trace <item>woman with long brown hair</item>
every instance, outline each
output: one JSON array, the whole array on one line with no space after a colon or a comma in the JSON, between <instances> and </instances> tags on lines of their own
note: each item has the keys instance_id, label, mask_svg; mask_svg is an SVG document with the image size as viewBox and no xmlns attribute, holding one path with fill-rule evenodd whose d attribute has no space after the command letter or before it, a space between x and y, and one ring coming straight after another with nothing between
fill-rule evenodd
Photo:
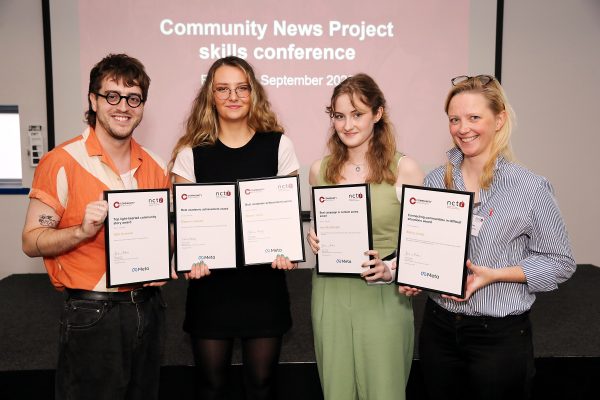
<instances>
[{"instance_id":1,"label":"woman with long brown hair","mask_svg":"<svg viewBox=\"0 0 600 400\"><path fill-rule=\"evenodd\" d=\"M315 349L321 382L325 399L403 399L412 361L413 349L413 315L411 301L399 295L393 284L389 285L393 280L388 260L392 260L398 237L400 206L397 191L402 184L422 184L423 174L415 161L397 151L392 125L389 120L385 98L374 80L366 74L358 74L346 79L335 88L327 109L332 121L328 143L329 155L313 164L310 170L309 181L311 185L322 185L368 183L370 187L374 249L363 249L374 258L363 264L364 270L361 276L350 277L313 274L312 311ZM318 238L312 229L307 238L314 254L320 250Z\"/></svg>"}]
</instances>

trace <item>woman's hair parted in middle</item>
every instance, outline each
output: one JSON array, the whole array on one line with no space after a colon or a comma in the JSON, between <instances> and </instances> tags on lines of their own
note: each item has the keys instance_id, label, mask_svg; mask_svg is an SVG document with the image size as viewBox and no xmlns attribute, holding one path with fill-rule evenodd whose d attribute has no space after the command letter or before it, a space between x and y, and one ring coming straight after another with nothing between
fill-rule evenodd
<instances>
[{"instance_id":1,"label":"woman's hair parted in middle","mask_svg":"<svg viewBox=\"0 0 600 400\"><path fill-rule=\"evenodd\" d=\"M374 116L382 108L382 117L375 123L373 135L370 141L366 159L370 170L369 175L366 179L366 183L379 183L386 182L393 185L396 180L396 168L390 168L396 152L396 145L393 127L388 116L385 97L377 84L370 76L363 73L359 73L346 79L334 88L330 104L326 109L331 118L334 114L336 100L343 95L347 95L352 105L356 107L355 101L358 100L368 106ZM332 124L327 145L330 153L330 158L325 173L325 180L332 183L338 183L342 178L341 172L343 164L348 160L348 150L339 137Z\"/></svg>"},{"instance_id":2,"label":"woman's hair parted in middle","mask_svg":"<svg viewBox=\"0 0 600 400\"><path fill-rule=\"evenodd\" d=\"M250 110L248 116L248 127L256 132L284 132L283 128L279 123L276 115L272 110L264 89L256 78L253 68L247 61L235 56L228 56L215 61L210 67L205 81L194 99L186 124L185 134L179 139L173 151L170 166L172 167L174 160L182 148L208 145L212 145L217 141L219 130L219 120L214 101L213 91L214 77L217 70L223 66L229 66L239 68L246 76L250 90Z\"/></svg>"}]
</instances>

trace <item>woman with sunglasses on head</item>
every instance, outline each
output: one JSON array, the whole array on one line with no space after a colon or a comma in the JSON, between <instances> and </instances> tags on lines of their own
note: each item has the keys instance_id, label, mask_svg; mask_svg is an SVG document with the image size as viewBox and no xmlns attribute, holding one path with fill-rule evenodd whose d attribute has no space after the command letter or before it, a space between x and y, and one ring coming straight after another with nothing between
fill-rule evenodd
<instances>
[{"instance_id":1,"label":"woman with sunglasses on head","mask_svg":"<svg viewBox=\"0 0 600 400\"><path fill-rule=\"evenodd\" d=\"M371 196L372 230L374 249L363 249L374 258L365 262L363 275L349 277L313 274L312 297L312 317L316 358L325 399L397 400L405 398L405 390L412 362L414 333L412 303L396 291L390 267L382 259L392 259L398 238L398 224L401 206L397 192L402 184L422 185L423 174L415 161L397 152L393 129L386 110L386 101L378 85L368 75L358 74L346 79L334 89L328 111L332 120L328 145L330 155L311 165L309 180L311 185L323 185L369 183ZM312 229L308 236L309 245L315 254L320 250L319 240Z\"/></svg>"},{"instance_id":2,"label":"woman with sunglasses on head","mask_svg":"<svg viewBox=\"0 0 600 400\"><path fill-rule=\"evenodd\" d=\"M482 75L474 77L461 76L454 79L444 105L454 146L448 153L448 163L432 171L425 179L425 186L475 192L474 223L480 225L471 235L467 267L466 295L464 299L434 294L429 294L419 338L419 353L427 390L431 399L461 399L465 396L476 399L526 399L530 397L532 381L535 370L529 310L535 299L535 293L553 290L572 275L576 268L565 227L551 186L547 180L514 163L511 152L510 139L513 122L512 110L498 81L493 76ZM399 291L407 296L418 294L420 290L400 286Z\"/></svg>"},{"instance_id":3,"label":"woman with sunglasses on head","mask_svg":"<svg viewBox=\"0 0 600 400\"><path fill-rule=\"evenodd\" d=\"M279 357L283 335L291 326L290 304L284 271L297 267L284 256L278 255L271 265L243 267L240 231L237 227L237 246L237 268L212 270L209 263L196 263L185 277L189 279L184 328L190 335L197 371L198 397L202 399L225 399L228 369L230 365L234 338L241 338L245 388L248 399L274 399L274 376ZM172 173L176 183L197 182L233 182L239 179L256 178L280 175L296 175L299 166L292 143L285 135L251 66L244 60L232 56L217 60L209 69L206 80L196 96L187 122L185 134L179 139L172 156Z\"/></svg>"}]
</instances>

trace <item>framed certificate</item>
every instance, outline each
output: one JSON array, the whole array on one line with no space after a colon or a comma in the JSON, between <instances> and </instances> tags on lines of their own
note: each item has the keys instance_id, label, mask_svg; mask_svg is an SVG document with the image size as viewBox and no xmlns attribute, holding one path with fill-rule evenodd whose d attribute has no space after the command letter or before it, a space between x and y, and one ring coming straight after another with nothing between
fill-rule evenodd
<instances>
[{"instance_id":1,"label":"framed certificate","mask_svg":"<svg viewBox=\"0 0 600 400\"><path fill-rule=\"evenodd\" d=\"M212 269L236 268L236 233L235 229L236 217L236 183L212 183L210 184L173 184L173 198L175 218L175 263L177 272L186 272L191 270L192 264L202 261Z\"/></svg>"},{"instance_id":2,"label":"framed certificate","mask_svg":"<svg viewBox=\"0 0 600 400\"><path fill-rule=\"evenodd\" d=\"M114 287L139 283L170 280L170 238L169 215L170 203L168 189L149 189L147 190L121 190L104 192L104 198L108 203L108 213L105 223L105 244L107 268L107 287Z\"/></svg>"},{"instance_id":3,"label":"framed certificate","mask_svg":"<svg viewBox=\"0 0 600 400\"><path fill-rule=\"evenodd\" d=\"M371 230L370 192L368 184L355 184L351 185L319 186L312 187L312 196L314 215L314 228L319 240L320 249L317 255L317 274L361 274L364 270L362 263L370 259L364 252L373 248Z\"/></svg>"},{"instance_id":4,"label":"framed certificate","mask_svg":"<svg viewBox=\"0 0 600 400\"><path fill-rule=\"evenodd\" d=\"M396 284L404 285L463 298L465 293L466 266L471 228L473 193L442 189L403 185L402 190L402 207L397 255Z\"/></svg>"},{"instance_id":5,"label":"framed certificate","mask_svg":"<svg viewBox=\"0 0 600 400\"><path fill-rule=\"evenodd\" d=\"M244 180L238 180L238 193L240 209L244 263L248 265L270 263L280 254L286 256L293 262L305 261L303 234L301 218L299 183L298 175Z\"/></svg>"}]
</instances>

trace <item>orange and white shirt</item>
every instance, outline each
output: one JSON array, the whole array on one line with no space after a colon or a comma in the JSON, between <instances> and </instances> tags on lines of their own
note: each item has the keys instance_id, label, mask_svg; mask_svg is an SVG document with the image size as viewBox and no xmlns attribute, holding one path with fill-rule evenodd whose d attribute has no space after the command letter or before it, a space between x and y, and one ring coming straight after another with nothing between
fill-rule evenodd
<instances>
[{"instance_id":1,"label":"orange and white shirt","mask_svg":"<svg viewBox=\"0 0 600 400\"><path fill-rule=\"evenodd\" d=\"M131 139L131 169L127 177L122 178L110 157L105 153L92 127L87 129L81 135L62 144L45 155L36 169L29 197L37 199L54 209L60 219L57 229L67 228L81 224L87 204L101 199L101 195L104 190L143 189L170 188L170 182L164 162L156 155L139 145L135 140ZM44 257L44 263L52 283L59 290L66 288L100 291L116 291L106 287L106 264L104 226L93 239L82 243L64 254L54 257ZM121 288L118 290L131 290L131 288Z\"/></svg>"}]
</instances>

